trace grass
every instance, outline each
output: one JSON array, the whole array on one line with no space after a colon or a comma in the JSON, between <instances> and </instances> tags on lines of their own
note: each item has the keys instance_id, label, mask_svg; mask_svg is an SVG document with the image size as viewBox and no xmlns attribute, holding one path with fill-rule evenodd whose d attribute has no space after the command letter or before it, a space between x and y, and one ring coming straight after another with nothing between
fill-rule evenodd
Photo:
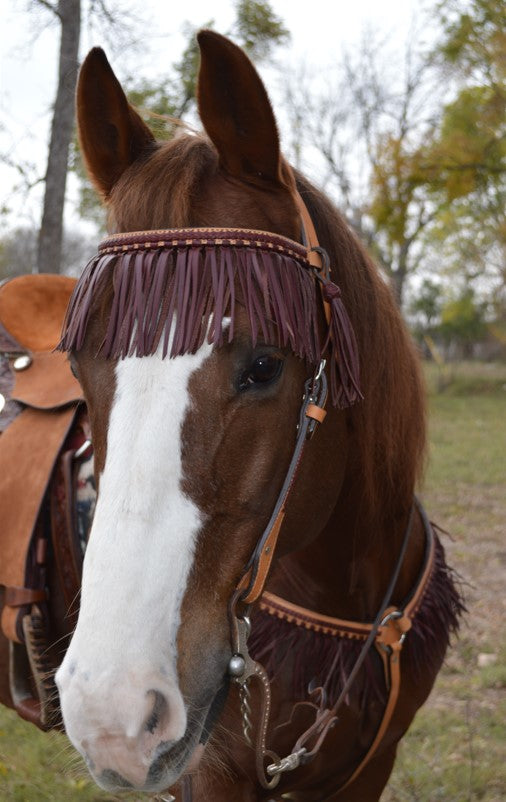
<instances>
[{"instance_id":1,"label":"grass","mask_svg":"<svg viewBox=\"0 0 506 802\"><path fill-rule=\"evenodd\" d=\"M506 640L504 633L504 568L506 564L506 543L504 539L504 523L506 516L506 365L455 365L446 371L447 382L442 382L434 365L428 367L430 459L422 497L430 515L452 534L444 543L450 562L466 580L465 593L469 612L460 635L449 654L428 703L422 708L400 746L396 766L381 802L498 802L506 798L506 764L504 760L504 745L506 739ZM495 655L495 664L481 667L479 661L480 654Z\"/></svg>"},{"instance_id":2,"label":"grass","mask_svg":"<svg viewBox=\"0 0 506 802\"><path fill-rule=\"evenodd\" d=\"M506 798L506 762L503 755L506 731L506 642L503 632L504 610L504 569L506 562L504 523L506 516L504 457L506 450L506 366L463 365L447 371L443 382L434 367L427 369L430 394L430 460L422 497L431 517L453 534L444 543L451 564L466 578L469 614L460 637L449 654L430 699L421 711L401 744L394 772L381 802L497 802ZM115 802L120 799L139 801L139 795L116 796L99 791L61 734L42 734L11 712L0 708L0 802ZM478 656L486 653L497 656L493 665L480 666Z\"/></svg>"}]
</instances>

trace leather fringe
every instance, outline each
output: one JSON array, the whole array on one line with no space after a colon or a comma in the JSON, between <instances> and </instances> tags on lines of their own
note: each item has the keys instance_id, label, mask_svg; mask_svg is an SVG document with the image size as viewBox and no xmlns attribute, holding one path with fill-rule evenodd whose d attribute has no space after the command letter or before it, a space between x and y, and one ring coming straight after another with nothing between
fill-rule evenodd
<instances>
[{"instance_id":1,"label":"leather fringe","mask_svg":"<svg viewBox=\"0 0 506 802\"><path fill-rule=\"evenodd\" d=\"M322 295L329 305L331 312L327 341L322 350L325 352L331 343L336 369L331 371L330 378L331 397L337 399L334 403L340 408L348 407L363 398L359 385L358 347L352 325L342 300L340 288L334 283L328 280L322 282Z\"/></svg>"},{"instance_id":2,"label":"leather fringe","mask_svg":"<svg viewBox=\"0 0 506 802\"><path fill-rule=\"evenodd\" d=\"M68 351L82 349L90 317L112 278L113 293L107 329L99 351L107 358L151 355L161 346L163 358L196 352L205 340L218 347L234 339L238 303L246 309L253 345L260 341L290 350L314 368L324 356L327 360L333 404L339 407L349 406L360 398L358 353L356 339L337 286L328 281L322 290L332 310L328 333L320 343L318 313L320 302L316 279L303 247L285 238L254 232L259 241L242 240L237 236L248 232L206 231L204 236L196 230L123 235L104 241L97 255L88 263L71 298L58 350Z\"/></svg>"},{"instance_id":3,"label":"leather fringe","mask_svg":"<svg viewBox=\"0 0 506 802\"><path fill-rule=\"evenodd\" d=\"M328 704L332 705L336 702L363 645L362 639L323 633L277 617L266 610L258 610L252 616L252 631L249 641L250 655L263 665L271 679L290 671L292 678L292 691L296 700L301 701L307 698L309 687L324 687ZM458 587L459 577L446 563L443 547L436 535L434 571L415 616L403 650L403 660L408 659L412 663L415 679L421 677L427 667L440 666L452 635L458 632L460 618L466 609ZM360 705L375 699L384 700L385 688L378 680L375 670L375 648L371 649L361 670L362 680L358 682Z\"/></svg>"}]
</instances>

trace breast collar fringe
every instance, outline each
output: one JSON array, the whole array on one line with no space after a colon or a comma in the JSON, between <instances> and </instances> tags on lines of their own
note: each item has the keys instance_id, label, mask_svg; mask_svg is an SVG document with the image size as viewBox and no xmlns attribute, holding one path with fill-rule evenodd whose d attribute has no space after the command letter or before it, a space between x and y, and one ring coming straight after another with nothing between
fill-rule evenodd
<instances>
[{"instance_id":1,"label":"breast collar fringe","mask_svg":"<svg viewBox=\"0 0 506 802\"><path fill-rule=\"evenodd\" d=\"M239 595L231 603L233 625L236 629L235 653L245 658L245 668L235 680L240 686L241 699L248 696L248 679L255 679L260 685L262 699L260 721L255 745L257 774L262 786L269 789L276 787L282 774L310 762L319 751L329 731L337 723L339 710L346 704L348 695L371 648L375 647L382 660L387 697L382 718L374 738L362 760L342 787L341 791L352 783L376 753L390 724L397 702L401 681L400 655L404 642L428 590L437 563L435 535L421 504L415 499L409 518L395 568L377 616L373 623L360 623L323 615L294 604L265 590L259 600L260 613L305 630L330 636L337 639L348 639L357 643L359 652L335 703L330 708L326 690L327 682L321 687L309 689L309 700L294 705L305 704L314 709L314 723L300 735L287 758L280 758L266 746L270 701L269 679L265 668L254 658L263 659L251 642L255 637L255 628L249 644L249 652L245 641L244 624L247 619L249 635L249 619L241 618L235 611ZM408 546L415 511L419 514L424 526L426 542L423 563L416 582L411 592L400 606L392 606L392 596ZM244 734L251 729L251 722L242 702ZM337 663L333 661L330 675L336 671ZM250 656L252 650L256 657Z\"/></svg>"}]
</instances>

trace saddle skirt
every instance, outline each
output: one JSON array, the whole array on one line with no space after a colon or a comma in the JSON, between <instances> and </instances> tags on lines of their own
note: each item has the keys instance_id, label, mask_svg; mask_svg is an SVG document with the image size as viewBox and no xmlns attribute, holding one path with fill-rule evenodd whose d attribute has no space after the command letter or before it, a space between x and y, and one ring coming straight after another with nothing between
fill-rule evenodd
<instances>
[{"instance_id":1,"label":"saddle skirt","mask_svg":"<svg viewBox=\"0 0 506 802\"><path fill-rule=\"evenodd\" d=\"M62 323L75 280L64 276L34 274L11 279L0 287L0 600L2 635L9 640L9 683L12 703L20 715L47 730L52 724L53 673L60 661L75 620L71 607L78 594L87 525L77 513L75 499L79 487L83 509L91 515L94 498L92 461L87 422L81 387L71 372L66 356L53 350L58 342ZM58 655L50 644L61 642Z\"/></svg>"}]
</instances>

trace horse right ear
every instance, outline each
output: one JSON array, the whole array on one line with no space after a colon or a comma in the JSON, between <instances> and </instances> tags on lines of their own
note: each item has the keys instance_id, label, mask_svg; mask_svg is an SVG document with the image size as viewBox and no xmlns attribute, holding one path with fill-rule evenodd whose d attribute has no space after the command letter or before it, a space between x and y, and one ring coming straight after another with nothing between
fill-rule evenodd
<instances>
[{"instance_id":1,"label":"horse right ear","mask_svg":"<svg viewBox=\"0 0 506 802\"><path fill-rule=\"evenodd\" d=\"M102 49L93 47L81 67L77 90L77 116L79 139L85 163L91 179L100 193L107 198L114 185L127 167L131 164L154 143L154 137L141 118L129 103Z\"/></svg>"},{"instance_id":2,"label":"horse right ear","mask_svg":"<svg viewBox=\"0 0 506 802\"><path fill-rule=\"evenodd\" d=\"M228 39L210 30L202 30L197 35L201 56L198 86L198 102L200 116L206 131L218 151L221 166L227 173L246 181L283 183L278 132L273 112L264 86L255 68L245 53Z\"/></svg>"}]
</instances>

